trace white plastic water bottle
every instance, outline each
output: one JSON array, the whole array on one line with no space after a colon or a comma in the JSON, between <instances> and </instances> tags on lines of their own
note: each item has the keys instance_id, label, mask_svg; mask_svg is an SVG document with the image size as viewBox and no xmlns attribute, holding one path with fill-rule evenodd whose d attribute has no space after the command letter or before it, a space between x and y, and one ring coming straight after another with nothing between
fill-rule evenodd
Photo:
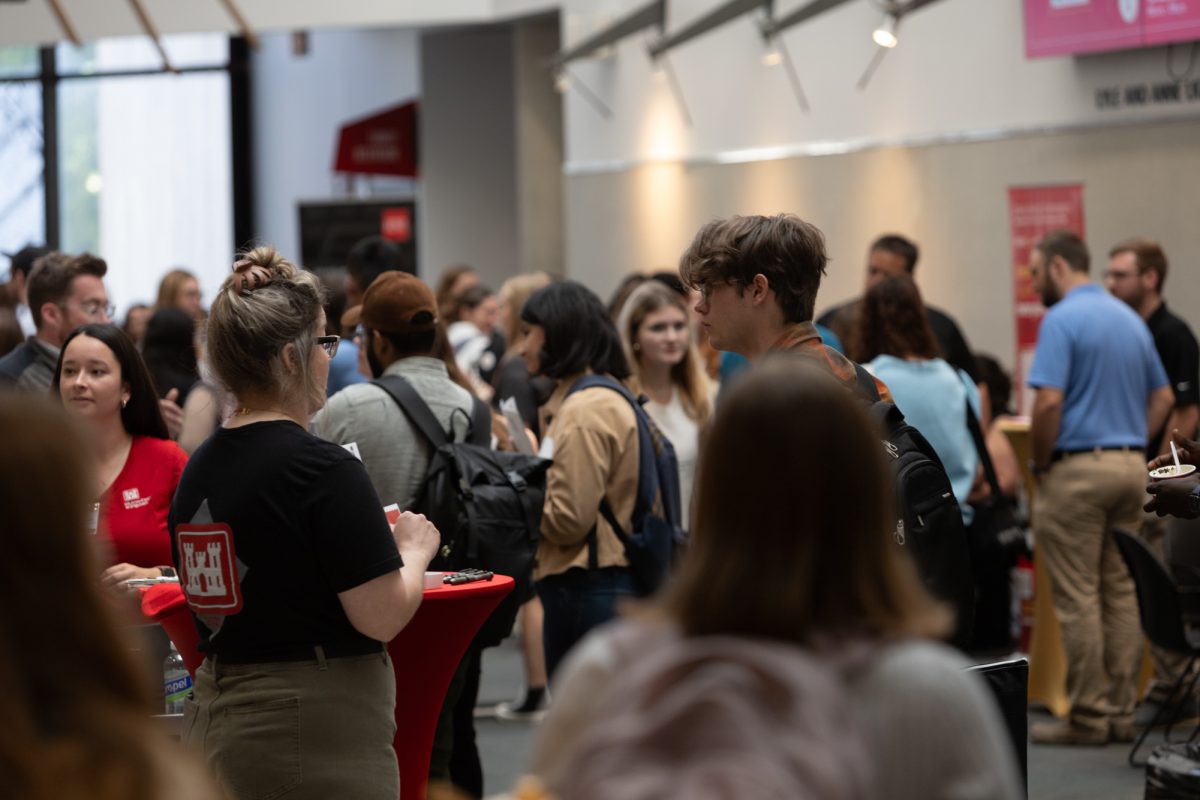
<instances>
[{"instance_id":1,"label":"white plastic water bottle","mask_svg":"<svg viewBox=\"0 0 1200 800\"><path fill-rule=\"evenodd\" d=\"M192 690L192 679L185 666L181 656L172 643L163 664L165 714L183 714L183 703Z\"/></svg>"}]
</instances>

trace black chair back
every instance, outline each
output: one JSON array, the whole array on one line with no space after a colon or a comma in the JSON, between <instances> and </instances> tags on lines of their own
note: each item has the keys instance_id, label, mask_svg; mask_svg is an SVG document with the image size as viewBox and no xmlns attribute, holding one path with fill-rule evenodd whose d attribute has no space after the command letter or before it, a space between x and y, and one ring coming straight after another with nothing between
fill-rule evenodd
<instances>
[{"instance_id":1,"label":"black chair back","mask_svg":"<svg viewBox=\"0 0 1200 800\"><path fill-rule=\"evenodd\" d=\"M1138 537L1119 529L1113 529L1113 535L1119 550L1129 569L1135 583L1141 624L1145 634L1153 645L1180 654L1195 655L1194 650L1188 643L1184 635L1181 604L1176 586L1166 569L1144 541Z\"/></svg>"},{"instance_id":2,"label":"black chair back","mask_svg":"<svg viewBox=\"0 0 1200 800\"><path fill-rule=\"evenodd\" d=\"M967 670L980 676L992 692L1008 731L1021 772L1022 785L1028 797L1028 681L1029 665L1027 660L1021 659L972 666Z\"/></svg>"}]
</instances>

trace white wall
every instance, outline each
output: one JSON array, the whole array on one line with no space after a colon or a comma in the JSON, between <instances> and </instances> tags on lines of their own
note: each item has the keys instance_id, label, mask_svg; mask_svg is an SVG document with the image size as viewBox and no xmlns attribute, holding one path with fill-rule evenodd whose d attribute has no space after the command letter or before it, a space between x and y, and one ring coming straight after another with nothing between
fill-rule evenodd
<instances>
[{"instance_id":1,"label":"white wall","mask_svg":"<svg viewBox=\"0 0 1200 800\"><path fill-rule=\"evenodd\" d=\"M504 26L427 34L421 39L424 82L420 120L421 205L418 210L420 275L432 285L446 266L466 262L477 270L485 282L497 289L504 278L518 272L517 153L515 122L514 45L512 29Z\"/></svg>"},{"instance_id":2,"label":"white wall","mask_svg":"<svg viewBox=\"0 0 1200 800\"><path fill-rule=\"evenodd\" d=\"M774 147L776 155L842 151L859 143L899 143L920 137L1036 129L1044 127L1200 115L1200 101L1106 110L1096 108L1096 90L1109 86L1168 80L1165 47L1076 58L1025 59L1021 3L1008 0L943 0L919 10L900 24L900 45L887 54L865 91L854 88L876 49L869 36L881 16L868 0L854 0L785 32L781 37L796 66L811 108L806 114L794 101L783 66L763 66L764 44L751 14L668 52L694 123L686 126L665 80L655 74L645 49L651 33L627 38L606 58L575 62L570 70L614 110L606 121L574 90L565 95L568 171L580 171L636 162L683 159L751 160L770 154L741 151ZM566 46L641 4L641 0L568 0L564 5ZM674 0L668 3L668 32L682 27L723 0ZM799 0L776 2L777 17L805 4ZM1187 52L1176 54L1176 69L1186 69Z\"/></svg>"},{"instance_id":3,"label":"white wall","mask_svg":"<svg viewBox=\"0 0 1200 800\"><path fill-rule=\"evenodd\" d=\"M288 255L299 259L297 203L302 200L327 199L340 194L343 181L334 177L333 167L338 131L344 123L419 96L421 83L418 34L413 30L325 30L312 32L307 56L292 56L290 34L274 34L264 37L262 51L254 57L252 95L254 120L253 167L255 174L255 207L258 237L275 245Z\"/></svg>"}]
</instances>

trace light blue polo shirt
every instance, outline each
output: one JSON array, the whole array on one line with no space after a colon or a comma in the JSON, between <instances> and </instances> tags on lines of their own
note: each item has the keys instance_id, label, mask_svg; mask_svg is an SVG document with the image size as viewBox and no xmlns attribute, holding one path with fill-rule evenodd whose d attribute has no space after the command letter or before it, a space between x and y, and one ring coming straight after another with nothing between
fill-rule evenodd
<instances>
[{"instance_id":1,"label":"light blue polo shirt","mask_svg":"<svg viewBox=\"0 0 1200 800\"><path fill-rule=\"evenodd\" d=\"M1147 326L1133 310L1095 284L1086 284L1069 291L1043 318L1028 383L1032 388L1056 388L1064 391L1063 415L1055 449L1066 451L1105 447L1129 446L1141 449L1147 444L1146 409L1149 394L1169 382Z\"/></svg>"}]
</instances>

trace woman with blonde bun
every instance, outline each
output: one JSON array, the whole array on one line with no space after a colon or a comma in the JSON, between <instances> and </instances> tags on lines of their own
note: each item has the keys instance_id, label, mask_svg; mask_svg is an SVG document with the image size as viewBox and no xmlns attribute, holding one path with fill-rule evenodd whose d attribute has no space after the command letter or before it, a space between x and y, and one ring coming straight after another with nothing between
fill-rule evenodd
<instances>
[{"instance_id":1,"label":"woman with blonde bun","mask_svg":"<svg viewBox=\"0 0 1200 800\"><path fill-rule=\"evenodd\" d=\"M234 414L195 451L179 485L169 520L182 584L197 621L206 658L195 676L195 699L185 705L184 740L202 750L224 787L238 800L263 797L395 799L400 791L397 763L393 749L395 684L386 645L414 615L423 592L423 573L439 543L438 531L422 516L407 513L391 528L362 463L346 450L308 433L309 418L325 403L328 368L339 337L326 334L319 282L268 247L245 252L213 302L207 337L208 355L215 377L233 397Z\"/></svg>"}]
</instances>

